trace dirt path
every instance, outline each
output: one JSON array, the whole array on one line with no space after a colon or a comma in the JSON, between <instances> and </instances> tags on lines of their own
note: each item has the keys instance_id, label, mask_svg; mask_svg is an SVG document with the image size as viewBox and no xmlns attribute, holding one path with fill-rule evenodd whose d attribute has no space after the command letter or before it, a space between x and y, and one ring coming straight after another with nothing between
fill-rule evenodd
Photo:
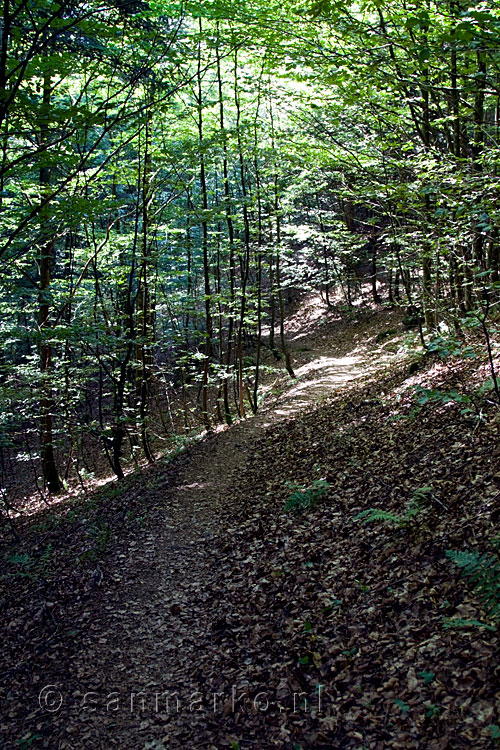
<instances>
[{"instance_id":1,"label":"dirt path","mask_svg":"<svg viewBox=\"0 0 500 750\"><path fill-rule=\"evenodd\" d=\"M265 431L303 410L310 410L339 387L367 375L367 358L359 351L341 357L313 341L313 347L301 352L295 351L297 381L276 397L270 397L260 415L217 433L195 447L172 488L158 468L149 487L136 489L147 494L156 521L108 558L100 593L77 625L78 658L74 662L68 687L55 687L41 711L52 724L54 747L76 750L119 748L123 749L238 748L239 738L231 730L238 722L245 723L246 713L259 713L255 705L244 705L244 685L240 684L241 653L233 653L220 637L228 622L244 627L245 611L234 612L225 593L228 575L216 555L233 531L227 509L234 488ZM45 708L57 708L61 699L63 705L48 716ZM262 742L253 745L250 739L248 745L263 750ZM238 559L231 568L238 576ZM212 675L212 684L206 684L206 674ZM380 367L382 360L369 366Z\"/></svg>"}]
</instances>

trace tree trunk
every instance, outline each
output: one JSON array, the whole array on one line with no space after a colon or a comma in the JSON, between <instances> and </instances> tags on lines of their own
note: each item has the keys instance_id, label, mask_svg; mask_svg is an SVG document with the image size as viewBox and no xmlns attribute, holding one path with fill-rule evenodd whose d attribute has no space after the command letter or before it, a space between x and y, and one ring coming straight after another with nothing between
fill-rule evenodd
<instances>
[{"instance_id":1,"label":"tree trunk","mask_svg":"<svg viewBox=\"0 0 500 750\"><path fill-rule=\"evenodd\" d=\"M58 493L62 487L55 459L53 443L53 416L54 404L50 380L52 367L52 348L50 342L50 308L49 299L51 279L51 265L54 240L45 236L50 217L50 205L48 201L50 186L50 166L41 166L39 173L40 195L41 199L40 218L41 239L39 257L39 299L38 320L40 340L39 345L39 356L42 394L40 408L40 448L43 479L50 493ZM49 137L49 113L51 101L51 78L49 73L45 72L43 78L43 89L42 93L43 105L40 121L40 145L47 144Z\"/></svg>"},{"instance_id":2,"label":"tree trunk","mask_svg":"<svg viewBox=\"0 0 500 750\"><path fill-rule=\"evenodd\" d=\"M200 40L198 46L197 82L198 86L197 102L198 110L198 140L200 148L200 158L199 173L203 212L202 229L202 240L205 310L206 337L205 342L205 358L203 371L201 397L202 401L202 417L204 425L207 430L211 429L208 407L208 387L211 355L212 351L212 336L213 332L211 310L211 293L210 270L208 252L208 221L207 217L208 205L208 195L205 164L203 126L203 100L201 66L201 47L202 21L200 17L199 23Z\"/></svg>"},{"instance_id":3,"label":"tree trunk","mask_svg":"<svg viewBox=\"0 0 500 750\"><path fill-rule=\"evenodd\" d=\"M219 115L220 127L223 144L223 183L224 205L228 235L229 249L229 274L230 290L229 313L225 368L225 375L222 387L225 420L228 425L233 423L229 401L229 391L228 386L229 382L232 352L234 322L235 282L235 274L234 231L228 171L227 137L225 127L224 112L223 89L221 70L219 46L219 22L217 22L217 36L216 55L219 102Z\"/></svg>"}]
</instances>

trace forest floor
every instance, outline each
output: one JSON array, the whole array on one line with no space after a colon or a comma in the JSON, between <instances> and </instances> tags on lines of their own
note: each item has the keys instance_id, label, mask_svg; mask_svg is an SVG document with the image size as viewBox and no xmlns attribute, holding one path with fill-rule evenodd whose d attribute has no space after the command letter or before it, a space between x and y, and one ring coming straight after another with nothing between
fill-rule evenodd
<instances>
[{"instance_id":1,"label":"forest floor","mask_svg":"<svg viewBox=\"0 0 500 750\"><path fill-rule=\"evenodd\" d=\"M270 383L259 414L204 437L172 461L158 463L96 494L65 505L25 531L25 547L14 562L2 600L5 622L0 728L6 748L95 749L285 750L493 748L500 717L498 634L493 625L446 628L443 618L486 619L480 603L444 553L449 549L491 549L500 512L499 411L492 401L477 406L476 389L487 376L486 365L461 359L447 362L414 356L411 369L399 315L387 310L359 312L344 321L310 303L288 319L288 332L297 379ZM415 405L416 385L470 393L477 414L465 413L455 401ZM373 506L393 513L401 521L362 524L355 516ZM296 486L310 506L297 513L284 507Z\"/></svg>"}]
</instances>

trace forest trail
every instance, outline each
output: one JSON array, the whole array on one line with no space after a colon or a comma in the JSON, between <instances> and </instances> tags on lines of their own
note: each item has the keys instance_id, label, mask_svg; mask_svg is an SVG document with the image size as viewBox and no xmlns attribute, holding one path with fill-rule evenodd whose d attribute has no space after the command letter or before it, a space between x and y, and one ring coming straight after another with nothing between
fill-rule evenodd
<instances>
[{"instance_id":1,"label":"forest trail","mask_svg":"<svg viewBox=\"0 0 500 750\"><path fill-rule=\"evenodd\" d=\"M370 365L362 353L356 353L349 356L339 357L331 356L325 348L308 352L307 361L294 369L297 381L282 393L271 412L275 418L293 417L302 411L313 409L325 399L329 398L335 390L366 376L368 372L376 372L384 362L379 362L378 366Z\"/></svg>"},{"instance_id":2,"label":"forest trail","mask_svg":"<svg viewBox=\"0 0 500 750\"><path fill-rule=\"evenodd\" d=\"M241 611L235 611L226 590L232 583L230 574L221 567L217 552L232 532L231 498L259 441L280 422L296 416L299 412L310 411L335 391L385 364L362 342L354 346L348 334L339 357L334 341L308 339L308 328L292 320L290 334L297 378L276 397L269 397L258 415L223 429L197 444L181 461L174 487L159 466L151 471L153 478L132 492L145 494L154 519L146 531L139 529L136 537L121 545L106 560L101 595L91 602L79 625L78 652L68 684L62 691L62 709L50 717L58 739L57 748L113 748L221 748L239 747L239 739L227 727L256 720L255 706L234 705L234 691L245 689L244 666L230 649L220 647L220 637L229 622L243 627L248 615L243 601ZM262 739L247 746L263 749ZM238 564L235 560L230 569L238 576Z\"/></svg>"},{"instance_id":3,"label":"forest trail","mask_svg":"<svg viewBox=\"0 0 500 750\"><path fill-rule=\"evenodd\" d=\"M295 362L294 371L297 380L281 394L279 401L272 406L272 413L276 419L296 416L302 411L309 411L331 396L341 388L356 381L366 380L383 370L396 360L398 356L393 352L385 351L377 344L377 326L365 330L362 322L355 320L343 327L337 323L338 329L333 328L333 338L322 331L322 326L328 326L328 318L323 317L325 310L316 297L303 304L287 322L287 336L290 342L290 349ZM393 318L387 313L380 320L391 337L397 331L387 326ZM358 325L361 330L357 333L352 333L351 328L355 331Z\"/></svg>"}]
</instances>

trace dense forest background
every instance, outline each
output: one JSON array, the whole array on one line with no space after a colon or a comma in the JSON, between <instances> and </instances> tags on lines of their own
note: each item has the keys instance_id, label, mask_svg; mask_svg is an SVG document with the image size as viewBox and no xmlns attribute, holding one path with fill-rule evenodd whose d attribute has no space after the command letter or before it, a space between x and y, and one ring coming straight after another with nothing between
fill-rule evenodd
<instances>
[{"instance_id":1,"label":"dense forest background","mask_svg":"<svg viewBox=\"0 0 500 750\"><path fill-rule=\"evenodd\" d=\"M467 352L463 332L477 328L490 362L491 377L483 386L500 396L491 347L499 294L500 10L492 5L455 0L386 2L187 2L5 0L0 43L0 317L1 485L6 510L10 486L55 493L71 480L84 484L107 466L121 479L125 466L154 457L180 437L257 411L270 354L294 375L284 330L285 312L299 291L319 291L326 307L350 308L363 302L361 280L370 279L372 301L402 308L417 347Z\"/></svg>"}]
</instances>

